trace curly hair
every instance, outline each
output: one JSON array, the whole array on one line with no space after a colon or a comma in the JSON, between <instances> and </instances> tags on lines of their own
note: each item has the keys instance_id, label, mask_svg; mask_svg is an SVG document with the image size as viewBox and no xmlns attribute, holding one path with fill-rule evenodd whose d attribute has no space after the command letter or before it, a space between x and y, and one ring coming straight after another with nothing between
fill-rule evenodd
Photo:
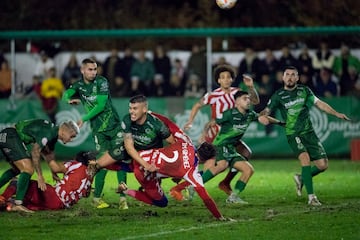
<instances>
[{"instance_id":1,"label":"curly hair","mask_svg":"<svg viewBox=\"0 0 360 240\"><path fill-rule=\"evenodd\" d=\"M214 70L214 81L218 84L219 84L218 81L219 77L222 72L229 72L233 80L235 77L235 71L233 67L229 65L221 65L217 66Z\"/></svg>"},{"instance_id":2,"label":"curly hair","mask_svg":"<svg viewBox=\"0 0 360 240\"><path fill-rule=\"evenodd\" d=\"M203 143L199 145L197 149L197 153L200 163L203 163L209 159L214 158L216 155L216 150L214 146L214 145L211 144L206 142L203 142Z\"/></svg>"}]
</instances>

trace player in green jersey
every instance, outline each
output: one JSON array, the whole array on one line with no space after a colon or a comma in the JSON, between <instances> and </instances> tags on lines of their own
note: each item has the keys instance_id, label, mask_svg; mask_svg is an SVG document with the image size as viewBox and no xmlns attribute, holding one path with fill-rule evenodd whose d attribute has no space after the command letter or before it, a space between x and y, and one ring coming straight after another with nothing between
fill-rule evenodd
<instances>
[{"instance_id":1,"label":"player in green jersey","mask_svg":"<svg viewBox=\"0 0 360 240\"><path fill-rule=\"evenodd\" d=\"M296 184L297 195L301 196L301 191L304 184L308 195L308 205L318 206L321 204L314 193L313 186L313 177L324 171L328 168L328 159L324 148L316 134L311 123L309 110L313 105L321 110L340 119L351 120L344 114L336 111L326 103L315 96L311 90L306 86L298 84L299 77L298 70L294 67L290 66L285 68L282 79L284 84L283 88L276 91L269 100L267 107L263 110L261 114L268 115L278 109L286 122L285 131L289 145L300 161L302 167L301 174L296 174L294 177Z\"/></svg>"},{"instance_id":2,"label":"player in green jersey","mask_svg":"<svg viewBox=\"0 0 360 240\"><path fill-rule=\"evenodd\" d=\"M216 148L216 159L207 160L203 169L207 169L202 176L204 183L208 181L221 172L223 172L228 167L233 168L242 173L236 183L235 188L226 200L227 203L231 203L248 204L239 197L239 193L243 191L254 172L253 167L249 161L236 150L237 144L241 139L252 121L258 121L266 126L268 123L281 124L282 123L278 120L268 116L260 116L254 111L250 109L251 104L250 101L250 96L248 92L239 90L234 95L235 103L235 107L227 110L224 112L222 117L216 119L216 123L221 126L220 130L213 142Z\"/></svg>"},{"instance_id":3,"label":"player in green jersey","mask_svg":"<svg viewBox=\"0 0 360 240\"><path fill-rule=\"evenodd\" d=\"M136 161L148 171L152 172L156 171L156 167L150 164L140 157L138 150L144 150L163 147L163 139L169 144L175 143L175 140L168 128L161 120L154 116L148 113L148 103L146 97L142 95L136 95L130 99L129 104L129 114L125 115L122 122L122 125L124 133L124 145L127 152L131 157L132 159Z\"/></svg>"},{"instance_id":4,"label":"player in green jersey","mask_svg":"<svg viewBox=\"0 0 360 240\"><path fill-rule=\"evenodd\" d=\"M57 126L47 120L37 119L32 120L24 120L17 123L14 127L10 127L3 129L0 133L0 148L7 161L11 166L11 168L4 172L0 178L0 188L10 181L13 178L18 175L17 188L16 192L15 203L12 207L11 211L33 212L22 205L26 192L28 188L30 179L35 169L38 176L38 186L42 191L46 191L46 186L42 172L40 162L41 157L49 162L55 159L54 152L56 141L60 140L65 144L73 140L79 132L79 128L75 122L71 121L62 123L60 126Z\"/></svg>"},{"instance_id":5,"label":"player in green jersey","mask_svg":"<svg viewBox=\"0 0 360 240\"><path fill-rule=\"evenodd\" d=\"M81 70L82 78L70 86L65 92L62 99L70 104L77 104L82 103L87 113L78 121L79 126L81 127L85 121L89 121L90 123L99 157L111 149L115 151L109 152L113 159L118 159L122 157L121 151L116 151L116 149L122 148L122 134L118 134L122 132L120 119L116 110L113 106L112 103L109 90L109 85L107 79L101 76L97 75L97 64L95 60L87 58L82 61ZM106 208L110 206L100 198L105 183L106 169L102 169L95 175L95 187L93 203L98 208ZM126 209L128 208L124 194L120 196L119 207L121 209ZM118 182L126 182L126 172L122 171L117 171ZM79 99L71 99L75 95L79 96Z\"/></svg>"}]
</instances>

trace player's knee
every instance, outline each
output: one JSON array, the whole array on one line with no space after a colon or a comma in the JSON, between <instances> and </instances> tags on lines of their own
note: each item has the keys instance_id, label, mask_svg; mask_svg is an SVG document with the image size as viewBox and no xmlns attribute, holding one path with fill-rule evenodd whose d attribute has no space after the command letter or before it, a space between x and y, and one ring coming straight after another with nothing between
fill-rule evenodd
<instances>
[{"instance_id":1,"label":"player's knee","mask_svg":"<svg viewBox=\"0 0 360 240\"><path fill-rule=\"evenodd\" d=\"M164 196L159 200L154 200L153 199L152 204L159 207L166 207L168 204L168 199Z\"/></svg>"}]
</instances>

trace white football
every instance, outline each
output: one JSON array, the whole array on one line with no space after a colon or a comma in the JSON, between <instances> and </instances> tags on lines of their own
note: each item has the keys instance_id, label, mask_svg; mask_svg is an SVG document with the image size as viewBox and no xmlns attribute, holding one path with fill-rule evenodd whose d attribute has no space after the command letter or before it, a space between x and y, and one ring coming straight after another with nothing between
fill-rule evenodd
<instances>
[{"instance_id":1,"label":"white football","mask_svg":"<svg viewBox=\"0 0 360 240\"><path fill-rule=\"evenodd\" d=\"M234 7L237 1L238 0L216 0L216 4L222 9L229 9Z\"/></svg>"}]
</instances>

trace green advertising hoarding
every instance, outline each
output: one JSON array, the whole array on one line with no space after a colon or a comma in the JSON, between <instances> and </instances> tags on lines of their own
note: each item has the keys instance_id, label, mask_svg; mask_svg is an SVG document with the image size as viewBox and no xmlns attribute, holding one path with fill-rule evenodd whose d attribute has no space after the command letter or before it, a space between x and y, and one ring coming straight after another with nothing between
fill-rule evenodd
<instances>
[{"instance_id":1,"label":"green advertising hoarding","mask_svg":"<svg viewBox=\"0 0 360 240\"><path fill-rule=\"evenodd\" d=\"M353 121L349 122L338 119L321 111L316 108L311 109L311 118L315 130L322 142L329 156L349 157L350 153L350 143L352 139L360 138L360 103L359 99L348 97L326 99L324 100L337 110L346 114L351 117ZM254 122L249 127L243 139L249 146L252 149L254 158L259 157L294 157L287 143L283 128L279 126L273 126L265 128L263 125ZM16 100L13 105L7 100L0 100L0 112L1 116L0 129L12 125L22 119L41 118L47 119L46 114L42 110L41 103L37 100ZM192 106L198 99L168 98L149 98L149 109L167 116L174 120L181 128L184 125L188 118ZM56 147L56 153L59 158L70 158L77 152L81 150L91 150L95 148L89 124L85 123L78 137L72 142L65 145L59 142ZM57 122L58 123L71 119L77 121L85 111L82 106L72 106L61 102L59 111L56 116ZM198 113L193 123L193 127L188 133L195 143L199 137L203 127L209 120L210 107L203 107ZM113 99L113 104L121 117L128 113L128 99Z\"/></svg>"}]
</instances>

